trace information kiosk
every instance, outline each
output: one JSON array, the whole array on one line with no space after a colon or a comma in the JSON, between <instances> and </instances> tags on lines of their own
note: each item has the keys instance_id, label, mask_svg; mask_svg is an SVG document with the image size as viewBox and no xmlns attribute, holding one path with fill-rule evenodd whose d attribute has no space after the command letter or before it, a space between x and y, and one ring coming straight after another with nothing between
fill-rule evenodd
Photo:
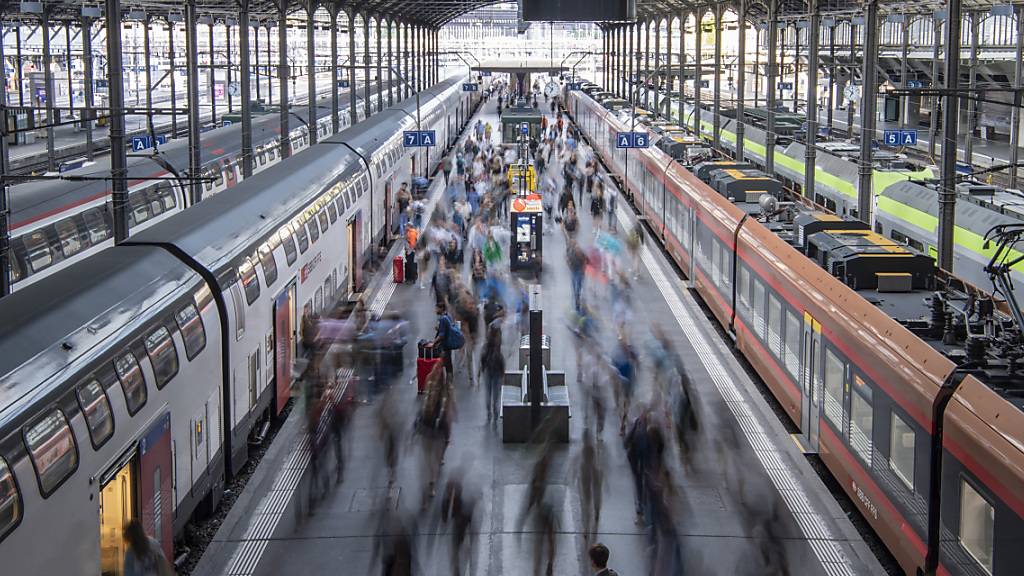
<instances>
[{"instance_id":1,"label":"information kiosk","mask_svg":"<svg viewBox=\"0 0 1024 576\"><path fill-rule=\"evenodd\" d=\"M542 262L542 243L543 209L540 195L536 194L516 197L512 200L511 219L511 232L510 267L511 271L524 270L533 270L539 272Z\"/></svg>"}]
</instances>

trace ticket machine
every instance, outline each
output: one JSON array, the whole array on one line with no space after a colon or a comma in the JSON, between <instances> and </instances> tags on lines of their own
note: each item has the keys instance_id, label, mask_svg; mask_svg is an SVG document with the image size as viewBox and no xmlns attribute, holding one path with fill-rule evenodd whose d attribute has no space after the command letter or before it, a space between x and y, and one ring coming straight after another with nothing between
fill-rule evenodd
<instances>
[{"instance_id":1,"label":"ticket machine","mask_svg":"<svg viewBox=\"0 0 1024 576\"><path fill-rule=\"evenodd\" d=\"M543 212L541 198L536 193L515 198L512 202L511 217L511 232L510 267L511 271L524 270L534 270L539 272L542 261L542 240Z\"/></svg>"}]
</instances>

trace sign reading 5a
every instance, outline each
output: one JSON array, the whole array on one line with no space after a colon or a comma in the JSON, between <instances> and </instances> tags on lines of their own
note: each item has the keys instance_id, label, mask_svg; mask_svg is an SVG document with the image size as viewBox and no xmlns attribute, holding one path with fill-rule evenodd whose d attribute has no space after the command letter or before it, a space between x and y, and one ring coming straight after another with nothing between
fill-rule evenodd
<instances>
[{"instance_id":1,"label":"sign reading 5a","mask_svg":"<svg viewBox=\"0 0 1024 576\"><path fill-rule=\"evenodd\" d=\"M436 143L436 130L413 130L413 131L403 131L403 146L407 148L416 147L433 147Z\"/></svg>"},{"instance_id":2,"label":"sign reading 5a","mask_svg":"<svg viewBox=\"0 0 1024 576\"><path fill-rule=\"evenodd\" d=\"M894 147L899 146L913 146L917 144L918 134L916 129L905 129L903 130L884 130L883 135L883 140L885 145Z\"/></svg>"}]
</instances>

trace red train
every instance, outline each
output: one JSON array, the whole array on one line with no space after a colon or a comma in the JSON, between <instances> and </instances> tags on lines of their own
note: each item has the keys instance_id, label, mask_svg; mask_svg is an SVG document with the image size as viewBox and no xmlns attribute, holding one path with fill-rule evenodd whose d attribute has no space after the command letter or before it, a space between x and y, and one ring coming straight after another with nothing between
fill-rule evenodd
<instances>
[{"instance_id":1,"label":"red train","mask_svg":"<svg viewBox=\"0 0 1024 576\"><path fill-rule=\"evenodd\" d=\"M969 371L961 361L965 346L963 336L981 323L968 315L976 300L948 298L925 289L896 294L851 288L834 265L828 271L760 220L757 206L732 201L657 148L626 150L615 148L615 132L635 130L581 91L565 92L567 110L639 212L646 218L661 242L801 432L806 451L817 453L907 574L1008 575L1024 572L1024 391L1024 379L1012 358L1008 364L994 359L997 339L1004 357L1024 356L1021 345L1013 352L1013 337L989 338L990 352ZM880 250L901 251L868 230L859 233L859 242L878 242ZM1008 322L990 311L985 323L1002 333ZM957 314L944 331L940 323Z\"/></svg>"}]
</instances>

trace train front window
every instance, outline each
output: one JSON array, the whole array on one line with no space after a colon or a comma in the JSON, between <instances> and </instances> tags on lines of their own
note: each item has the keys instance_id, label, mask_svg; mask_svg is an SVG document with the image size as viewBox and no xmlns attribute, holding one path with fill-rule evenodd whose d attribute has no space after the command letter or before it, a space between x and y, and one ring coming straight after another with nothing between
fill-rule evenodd
<instances>
[{"instance_id":1,"label":"train front window","mask_svg":"<svg viewBox=\"0 0 1024 576\"><path fill-rule=\"evenodd\" d=\"M91 439L94 449L98 449L109 439L113 432L114 424L109 401L102 387L96 379L91 379L77 388L76 394L79 405L85 416Z\"/></svg>"},{"instance_id":2,"label":"train front window","mask_svg":"<svg viewBox=\"0 0 1024 576\"><path fill-rule=\"evenodd\" d=\"M12 472L4 459L0 457L0 541L18 525L21 519L22 513L21 498Z\"/></svg>"},{"instance_id":3,"label":"train front window","mask_svg":"<svg viewBox=\"0 0 1024 576\"><path fill-rule=\"evenodd\" d=\"M162 388L177 374L179 365L177 353L169 332L166 327L160 326L145 338L144 343L155 375L157 388Z\"/></svg>"},{"instance_id":4,"label":"train front window","mask_svg":"<svg viewBox=\"0 0 1024 576\"><path fill-rule=\"evenodd\" d=\"M133 353L127 352L114 360L114 366L118 379L121 384L129 414L133 416L143 407L147 399L147 390L143 374Z\"/></svg>"},{"instance_id":5,"label":"train front window","mask_svg":"<svg viewBox=\"0 0 1024 576\"><path fill-rule=\"evenodd\" d=\"M49 243L43 230L36 230L23 236L23 241L26 249L27 259L32 271L37 272L46 268L53 264L53 255L50 249Z\"/></svg>"},{"instance_id":6,"label":"train front window","mask_svg":"<svg viewBox=\"0 0 1024 576\"><path fill-rule=\"evenodd\" d=\"M37 423L25 430L24 435L26 447L30 455L36 472L41 494L47 498L76 470L78 463L78 454L72 432L64 415L60 410L53 410Z\"/></svg>"},{"instance_id":7,"label":"train front window","mask_svg":"<svg viewBox=\"0 0 1024 576\"><path fill-rule=\"evenodd\" d=\"M175 320L183 340L187 358L190 361L196 357L205 346L206 342L205 330L200 316L194 304L188 304L175 314Z\"/></svg>"},{"instance_id":8,"label":"train front window","mask_svg":"<svg viewBox=\"0 0 1024 576\"><path fill-rule=\"evenodd\" d=\"M994 511L994 507L965 479L961 479L960 520L959 540L964 549L985 569L988 574L993 574Z\"/></svg>"}]
</instances>

